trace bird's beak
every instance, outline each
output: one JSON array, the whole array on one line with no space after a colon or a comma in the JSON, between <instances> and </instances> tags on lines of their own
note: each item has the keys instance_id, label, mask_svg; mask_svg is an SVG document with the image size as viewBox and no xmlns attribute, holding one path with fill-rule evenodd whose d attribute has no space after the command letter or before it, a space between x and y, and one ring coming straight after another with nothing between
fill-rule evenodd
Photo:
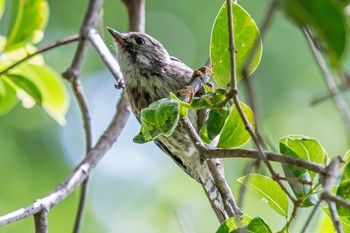
<instances>
[{"instance_id":1,"label":"bird's beak","mask_svg":"<svg viewBox=\"0 0 350 233\"><path fill-rule=\"evenodd\" d=\"M117 43L121 44L119 45L124 45L126 42L124 37L123 34L119 33L119 32L109 27L107 27L107 29L113 37Z\"/></svg>"}]
</instances>

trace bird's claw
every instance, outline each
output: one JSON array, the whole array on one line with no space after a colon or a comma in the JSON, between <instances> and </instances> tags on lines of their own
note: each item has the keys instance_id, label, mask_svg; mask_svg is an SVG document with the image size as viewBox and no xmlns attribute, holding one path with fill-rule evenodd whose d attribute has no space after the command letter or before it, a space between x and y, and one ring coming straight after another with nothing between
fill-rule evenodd
<instances>
[{"instance_id":1,"label":"bird's claw","mask_svg":"<svg viewBox=\"0 0 350 233\"><path fill-rule=\"evenodd\" d=\"M202 78L204 78L205 74L205 73L209 73L210 76L212 76L212 71L210 70L211 69L205 66L202 67L198 69L194 70L194 72L192 76L192 78L196 78L194 77L199 76Z\"/></svg>"},{"instance_id":2,"label":"bird's claw","mask_svg":"<svg viewBox=\"0 0 350 233\"><path fill-rule=\"evenodd\" d=\"M186 87L176 92L180 95L183 96L184 96L186 97L182 100L185 102L190 103L192 100L194 96L194 91L192 87L190 86L186 86Z\"/></svg>"}]
</instances>

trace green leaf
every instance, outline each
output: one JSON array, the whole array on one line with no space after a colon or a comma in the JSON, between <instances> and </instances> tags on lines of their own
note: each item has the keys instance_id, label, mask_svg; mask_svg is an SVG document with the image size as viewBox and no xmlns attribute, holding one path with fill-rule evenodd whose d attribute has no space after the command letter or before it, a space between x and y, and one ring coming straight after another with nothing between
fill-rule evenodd
<instances>
[{"instance_id":1,"label":"green leaf","mask_svg":"<svg viewBox=\"0 0 350 233\"><path fill-rule=\"evenodd\" d=\"M342 159L344 161L341 165L340 167L342 167L346 165L350 162L350 150L346 151L346 152Z\"/></svg>"},{"instance_id":2,"label":"green leaf","mask_svg":"<svg viewBox=\"0 0 350 233\"><path fill-rule=\"evenodd\" d=\"M340 221L344 232L350 232L350 221L347 217L343 216L339 216ZM326 214L329 219L332 219L329 208L325 207L323 208L321 208L325 214ZM336 232L335 229L334 232Z\"/></svg>"},{"instance_id":3,"label":"green leaf","mask_svg":"<svg viewBox=\"0 0 350 233\"><path fill-rule=\"evenodd\" d=\"M326 152L317 139L313 139L302 135L291 135L283 137L280 141L280 152L283 154L294 157L325 165L327 161L328 157ZM313 181L317 174L313 172L309 172Z\"/></svg>"},{"instance_id":4,"label":"green leaf","mask_svg":"<svg viewBox=\"0 0 350 233\"><path fill-rule=\"evenodd\" d=\"M3 79L8 82L12 82L16 85L17 89L25 91L36 103L40 105L42 102L42 97L40 92L36 86L29 80L26 78L22 76L13 74L9 74L7 79Z\"/></svg>"},{"instance_id":5,"label":"green leaf","mask_svg":"<svg viewBox=\"0 0 350 233\"><path fill-rule=\"evenodd\" d=\"M1 54L4 55L0 57L0 70L2 70L8 67L14 63L28 56L28 54L31 54L37 51L37 49L34 45L30 44L27 44L22 47L15 49ZM31 58L26 61L25 63L30 63L38 65L42 65L45 64L44 59L42 54L37 54Z\"/></svg>"},{"instance_id":6,"label":"green leaf","mask_svg":"<svg viewBox=\"0 0 350 233\"><path fill-rule=\"evenodd\" d=\"M345 167L343 175L341 179L340 184L337 190L337 192L336 194L348 200L350 200L350 164L349 164ZM349 219L350 215L350 210L340 205L337 205L337 207L339 215L348 217Z\"/></svg>"},{"instance_id":7,"label":"green leaf","mask_svg":"<svg viewBox=\"0 0 350 233\"><path fill-rule=\"evenodd\" d=\"M213 108L214 108L221 103L226 99L226 90L222 88L219 88L214 91L200 97L196 97L192 99L191 105L193 109Z\"/></svg>"},{"instance_id":8,"label":"green leaf","mask_svg":"<svg viewBox=\"0 0 350 233\"><path fill-rule=\"evenodd\" d=\"M41 105L44 110L57 122L61 125L65 125L65 116L68 109L69 103L69 96L65 88L61 77L54 70L47 66L43 65L39 66L32 64L21 64L21 65L11 70L10 74L18 75L24 77L28 80L33 83L38 90L41 95Z\"/></svg>"},{"instance_id":9,"label":"green leaf","mask_svg":"<svg viewBox=\"0 0 350 233\"><path fill-rule=\"evenodd\" d=\"M233 233L268 233L272 233L272 232L270 228L262 218L258 217L253 219L252 219L248 225L244 227L242 227L233 231Z\"/></svg>"},{"instance_id":10,"label":"green leaf","mask_svg":"<svg viewBox=\"0 0 350 233\"><path fill-rule=\"evenodd\" d=\"M49 10L48 5L46 0L12 0L12 9L10 17L10 21L8 27L9 30L7 34L7 42L5 47L5 51L20 47L25 44L30 42L33 43L37 43L42 40L43 36L43 30L47 23L49 14Z\"/></svg>"},{"instance_id":11,"label":"green leaf","mask_svg":"<svg viewBox=\"0 0 350 233\"><path fill-rule=\"evenodd\" d=\"M221 109L214 109L210 110L208 118L204 125L200 131L200 135L204 142L208 144L218 135L219 135L221 131L225 124L225 122L230 112L230 108L228 107L224 107Z\"/></svg>"},{"instance_id":12,"label":"green leaf","mask_svg":"<svg viewBox=\"0 0 350 233\"><path fill-rule=\"evenodd\" d=\"M322 221L322 223L318 225L320 225L318 232L317 230L317 233L334 233L336 232L332 222L328 216L323 216Z\"/></svg>"},{"instance_id":13,"label":"green leaf","mask_svg":"<svg viewBox=\"0 0 350 233\"><path fill-rule=\"evenodd\" d=\"M279 214L287 218L288 216L288 203L287 196L280 186L274 181L270 178L259 174L250 174L239 178L238 181L239 182L256 193L274 210Z\"/></svg>"},{"instance_id":14,"label":"green leaf","mask_svg":"<svg viewBox=\"0 0 350 233\"><path fill-rule=\"evenodd\" d=\"M175 94L171 92L169 97L179 102L181 106L190 109L194 110L203 109L210 108L208 109L216 108L219 103L223 102L226 98L226 90L222 88L218 88L218 89L200 97L196 97L189 103L181 101Z\"/></svg>"},{"instance_id":15,"label":"green leaf","mask_svg":"<svg viewBox=\"0 0 350 233\"><path fill-rule=\"evenodd\" d=\"M317 140L306 137L302 135L292 135L284 137L280 140L280 152L285 155L286 155L307 160L325 165L328 157L325 151ZM309 185L304 184L304 185L289 182L289 184L297 198L301 198L305 199L301 207L308 207L314 205L319 201L317 195L309 193L312 187ZM282 165L283 169L287 177L297 178L313 182L317 174L306 169L291 165Z\"/></svg>"},{"instance_id":16,"label":"green leaf","mask_svg":"<svg viewBox=\"0 0 350 233\"><path fill-rule=\"evenodd\" d=\"M220 148L231 148L240 146L247 142L250 139L250 135L248 131L247 131L243 122L236 107L234 107L231 111L230 115L229 115L223 128L221 133L217 147ZM248 120L252 126L253 128L255 125L254 114L252 110L246 105L242 103L241 104L242 108Z\"/></svg>"},{"instance_id":17,"label":"green leaf","mask_svg":"<svg viewBox=\"0 0 350 233\"><path fill-rule=\"evenodd\" d=\"M211 140L212 139L209 139L207 127L207 122L205 122L200 130L199 135L202 141L206 144L210 144Z\"/></svg>"},{"instance_id":18,"label":"green leaf","mask_svg":"<svg viewBox=\"0 0 350 233\"><path fill-rule=\"evenodd\" d=\"M310 138L302 135L290 135L283 137L280 141L280 149L281 153L297 157L306 160L324 165L326 164L328 157L328 156L325 150L321 145L317 139Z\"/></svg>"},{"instance_id":19,"label":"green leaf","mask_svg":"<svg viewBox=\"0 0 350 233\"><path fill-rule=\"evenodd\" d=\"M178 107L180 106L179 102L173 99L169 98L165 98L154 102L146 108L141 111L141 130L139 134L134 137L134 143L143 143L151 141L155 139L161 135L168 136L172 134L176 127L179 119L180 108Z\"/></svg>"},{"instance_id":20,"label":"green leaf","mask_svg":"<svg viewBox=\"0 0 350 233\"><path fill-rule=\"evenodd\" d=\"M315 194L310 194L311 189L310 185L296 183L294 182L288 182L294 193L297 198L303 198L304 200L301 206L302 207L307 207L312 206L317 204L318 200L318 196ZM289 177L301 179L307 181L312 181L310 173L305 169L300 168L296 166L290 165L285 165L283 164L282 166L286 177Z\"/></svg>"},{"instance_id":21,"label":"green leaf","mask_svg":"<svg viewBox=\"0 0 350 233\"><path fill-rule=\"evenodd\" d=\"M260 39L259 30L251 16L240 6L232 1L234 20L234 35L236 51L236 61L237 81L243 80L242 70L255 42L256 38L259 38L259 42L256 54L254 56L251 64L248 70L248 75L252 74L257 67L260 61L262 53L262 43ZM217 84L225 88L230 81L230 59L229 48L228 23L226 3L224 3L219 12L214 23L211 34L210 53L211 60L213 64L213 68L214 78Z\"/></svg>"},{"instance_id":22,"label":"green leaf","mask_svg":"<svg viewBox=\"0 0 350 233\"><path fill-rule=\"evenodd\" d=\"M229 233L238 228L243 227L249 224L249 223L252 219L250 216L246 215L242 215L240 216L235 216L228 219L221 223L220 227L219 228L216 233Z\"/></svg>"},{"instance_id":23,"label":"green leaf","mask_svg":"<svg viewBox=\"0 0 350 233\"><path fill-rule=\"evenodd\" d=\"M281 2L286 13L300 26L307 26L312 29L312 30L323 43L326 47L325 51L328 55L332 67L338 66L346 47L347 29L346 20L343 12L343 8L334 2L336 1L326 0L282 0Z\"/></svg>"},{"instance_id":24,"label":"green leaf","mask_svg":"<svg viewBox=\"0 0 350 233\"><path fill-rule=\"evenodd\" d=\"M5 76L0 76L0 116L5 114L9 112L17 103L18 101L16 97L16 93L14 89L8 84L1 79Z\"/></svg>"},{"instance_id":25,"label":"green leaf","mask_svg":"<svg viewBox=\"0 0 350 233\"><path fill-rule=\"evenodd\" d=\"M0 21L2 17L5 9L6 3L6 1L4 0L0 0Z\"/></svg>"}]
</instances>

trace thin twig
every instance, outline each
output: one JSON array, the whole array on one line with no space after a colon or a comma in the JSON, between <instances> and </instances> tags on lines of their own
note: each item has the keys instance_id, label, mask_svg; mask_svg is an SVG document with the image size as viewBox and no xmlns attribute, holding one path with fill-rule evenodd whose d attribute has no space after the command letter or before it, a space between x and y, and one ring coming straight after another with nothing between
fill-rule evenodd
<instances>
[{"instance_id":1,"label":"thin twig","mask_svg":"<svg viewBox=\"0 0 350 233\"><path fill-rule=\"evenodd\" d=\"M113 56L108 49L101 37L97 32L95 29L91 29L89 34L89 38L91 42L100 56L102 60L116 80L116 87L119 88L124 88L124 82L122 77L123 77L120 70L119 65Z\"/></svg>"},{"instance_id":2,"label":"thin twig","mask_svg":"<svg viewBox=\"0 0 350 233\"><path fill-rule=\"evenodd\" d=\"M86 154L87 156L91 146L91 129L89 112L87 107L86 100L81 87L79 79L81 67L85 58L87 53L88 43L88 37L90 29L94 29L100 15L103 3L103 0L90 0L85 15L83 22L80 28L79 36L79 42L72 62L70 67L62 75L73 84L73 89L77 98L83 116L85 133L87 139L86 144L87 149ZM79 202L79 206L77 212L73 230L74 233L79 233L81 228L84 212L86 200L86 196L87 188L89 180L85 179L82 185Z\"/></svg>"},{"instance_id":3,"label":"thin twig","mask_svg":"<svg viewBox=\"0 0 350 233\"><path fill-rule=\"evenodd\" d=\"M5 225L35 214L41 211L44 207L49 210L65 199L68 195L76 189L79 184L83 182L93 169L115 142L118 138L126 123L130 114L126 95L123 93L120 99L117 107L117 111L106 130L101 136L95 145L81 163L73 171L67 179L48 195L36 201L31 205L17 210L2 216L0 216L0 226Z\"/></svg>"},{"instance_id":4,"label":"thin twig","mask_svg":"<svg viewBox=\"0 0 350 233\"><path fill-rule=\"evenodd\" d=\"M334 195L328 192L323 192L322 195L323 199L327 199L332 201L339 205L340 205L348 209L350 209L350 202L348 200L336 195Z\"/></svg>"},{"instance_id":5,"label":"thin twig","mask_svg":"<svg viewBox=\"0 0 350 233\"><path fill-rule=\"evenodd\" d=\"M272 21L274 14L276 11L277 5L276 0L272 0L272 2L271 2L267 13L262 25L260 29L260 33L261 35L256 38L255 39L254 43L245 62L244 68L242 70L243 76L246 80L248 78L249 72L249 68L253 60L253 59L257 52L261 39L265 36L266 32L270 25L270 24Z\"/></svg>"},{"instance_id":6,"label":"thin twig","mask_svg":"<svg viewBox=\"0 0 350 233\"><path fill-rule=\"evenodd\" d=\"M336 205L333 201L327 200L330 212L332 218L333 224L335 228L338 233L343 233L343 231L340 221L339 215L337 210Z\"/></svg>"},{"instance_id":7,"label":"thin twig","mask_svg":"<svg viewBox=\"0 0 350 233\"><path fill-rule=\"evenodd\" d=\"M337 175L337 171L342 161L341 157L338 156L333 159L330 163L324 170L323 174L319 177L322 182L322 187L323 185L324 189L323 193L321 195L321 199L325 199L327 201L334 226L338 233L342 233L343 232L336 206L334 201L326 197L326 196L332 192L332 189L336 181Z\"/></svg>"},{"instance_id":8,"label":"thin twig","mask_svg":"<svg viewBox=\"0 0 350 233\"><path fill-rule=\"evenodd\" d=\"M86 152L85 150L86 156L91 149L92 145L92 129L90 113L88 106L87 100L85 95L81 84L80 79L73 79L72 82L73 92L78 103L83 120L83 126L85 134ZM85 206L87 196L87 192L89 177L87 177L83 182L80 192L80 196L77 214L76 215L76 220L74 224L73 232L78 233L81 228Z\"/></svg>"},{"instance_id":9,"label":"thin twig","mask_svg":"<svg viewBox=\"0 0 350 233\"><path fill-rule=\"evenodd\" d=\"M309 105L312 107L318 104L331 98L332 98L332 94L328 92L324 94L317 97L316 97L312 100L311 101ZM339 85L337 87L340 93L343 93L350 90L350 88L349 90L350 84L349 79L348 81L346 77L345 80Z\"/></svg>"},{"instance_id":10,"label":"thin twig","mask_svg":"<svg viewBox=\"0 0 350 233\"><path fill-rule=\"evenodd\" d=\"M16 62L0 72L0 75L7 73L10 69L12 69L20 64L25 61L37 55L45 52L55 48L59 47L63 45L69 44L73 42L75 42L79 40L79 36L77 35L72 35L64 38L51 43L44 46L38 49L38 50L33 53L27 55L27 56Z\"/></svg>"},{"instance_id":11,"label":"thin twig","mask_svg":"<svg viewBox=\"0 0 350 233\"><path fill-rule=\"evenodd\" d=\"M260 153L258 150L250 149L202 149L202 153L205 159L226 158L248 158L257 159L260 157ZM267 151L263 151L269 161L273 161L285 164L298 166L299 167L305 168L311 171L321 174L323 173L324 166L320 165L320 164L305 160L285 155L273 152Z\"/></svg>"},{"instance_id":12,"label":"thin twig","mask_svg":"<svg viewBox=\"0 0 350 233\"><path fill-rule=\"evenodd\" d=\"M255 117L255 132L260 143L264 149L267 149L267 145L271 146L272 150L272 143L267 142L266 144L263 138L259 129L259 115L256 113L258 112L255 101L256 99L254 95L253 84L252 86L252 81L249 77L248 79L249 73L249 68L251 65L253 61L253 59L256 54L259 47L260 42L263 38L272 21L275 11L276 13L277 5L276 0L272 0L268 9L265 19L264 19L261 27L260 28L260 37L255 38L254 44L253 45L244 64L244 66L242 70L242 74L244 78L244 80L243 80L246 85L247 91L247 96L250 103L250 107L251 107L254 113ZM244 187L246 186L241 186Z\"/></svg>"},{"instance_id":13,"label":"thin twig","mask_svg":"<svg viewBox=\"0 0 350 233\"><path fill-rule=\"evenodd\" d=\"M282 180L288 181L289 183L293 183L306 185L310 185L310 186L314 184L310 181L308 181L304 179L292 177L284 177L280 176L279 179Z\"/></svg>"},{"instance_id":14,"label":"thin twig","mask_svg":"<svg viewBox=\"0 0 350 233\"><path fill-rule=\"evenodd\" d=\"M310 225L311 221L315 215L317 210L322 202L322 199L319 199L317 203L314 207L306 222L305 223L305 224L302 229L301 233L305 233L308 226Z\"/></svg>"},{"instance_id":15,"label":"thin twig","mask_svg":"<svg viewBox=\"0 0 350 233\"><path fill-rule=\"evenodd\" d=\"M81 67L86 55L88 46L88 37L90 29L96 28L95 27L96 23L98 20L103 3L103 0L90 0L89 3L82 26L81 25L79 36L80 34L79 41L79 42L71 65L64 74L65 75L63 76L69 80L79 78L80 74Z\"/></svg>"},{"instance_id":16,"label":"thin twig","mask_svg":"<svg viewBox=\"0 0 350 233\"><path fill-rule=\"evenodd\" d=\"M350 145L350 112L348 108L346 103L339 92L338 88L330 71L327 67L326 63L322 56L320 52L316 47L313 40L312 39L312 35L310 31L306 28L302 28L302 30L306 38L313 55L325 79L328 88L330 93L331 93L333 100L338 110L341 114L342 116L347 129L348 142Z\"/></svg>"},{"instance_id":17,"label":"thin twig","mask_svg":"<svg viewBox=\"0 0 350 233\"><path fill-rule=\"evenodd\" d=\"M255 124L255 132L257 136L260 143L265 150L267 149L267 147L263 138L260 131L260 119L257 108L256 101L255 92L252 81L250 78L244 78L243 83L245 84L246 90L246 95L248 104L251 108L254 114ZM246 186L241 186L244 187Z\"/></svg>"},{"instance_id":18,"label":"thin twig","mask_svg":"<svg viewBox=\"0 0 350 233\"><path fill-rule=\"evenodd\" d=\"M227 7L228 21L229 43L229 47L230 59L230 68L231 74L230 72L231 78L231 91L233 95L237 94L238 91L237 86L237 79L236 74L237 76L236 67L236 52L235 43L234 32L233 15L232 4L231 0L227 0L226 3Z\"/></svg>"},{"instance_id":19,"label":"thin twig","mask_svg":"<svg viewBox=\"0 0 350 233\"><path fill-rule=\"evenodd\" d=\"M34 215L35 229L35 233L48 233L48 210L44 207L42 210L35 214Z\"/></svg>"},{"instance_id":20,"label":"thin twig","mask_svg":"<svg viewBox=\"0 0 350 233\"><path fill-rule=\"evenodd\" d=\"M252 138L259 152L260 158L266 165L271 174L273 179L277 182L293 203L296 203L296 200L279 179L279 175L275 172L267 158L257 137L252 126L248 120L241 106L239 101L237 84L236 75L236 63L235 54L234 31L233 18L232 9L232 5L231 0L227 0L228 18L229 43L230 60L231 76L231 89L230 91L233 95L233 99L234 103L247 130Z\"/></svg>"}]
</instances>

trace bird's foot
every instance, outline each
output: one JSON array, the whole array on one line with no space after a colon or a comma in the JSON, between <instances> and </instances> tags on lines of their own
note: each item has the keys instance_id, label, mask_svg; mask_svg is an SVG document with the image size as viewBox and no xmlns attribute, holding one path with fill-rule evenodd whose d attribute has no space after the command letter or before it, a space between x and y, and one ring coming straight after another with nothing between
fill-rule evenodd
<instances>
[{"instance_id":1,"label":"bird's foot","mask_svg":"<svg viewBox=\"0 0 350 233\"><path fill-rule=\"evenodd\" d=\"M209 73L210 76L212 76L212 70L211 72L210 68L204 66L198 69L194 70L194 72L192 76L192 78L196 78L194 77L199 76L202 78L204 78L206 72Z\"/></svg>"},{"instance_id":2,"label":"bird's foot","mask_svg":"<svg viewBox=\"0 0 350 233\"><path fill-rule=\"evenodd\" d=\"M194 96L194 91L192 87L188 85L184 88L176 92L179 94L177 95L184 96L183 101L189 103L191 102Z\"/></svg>"}]
</instances>

